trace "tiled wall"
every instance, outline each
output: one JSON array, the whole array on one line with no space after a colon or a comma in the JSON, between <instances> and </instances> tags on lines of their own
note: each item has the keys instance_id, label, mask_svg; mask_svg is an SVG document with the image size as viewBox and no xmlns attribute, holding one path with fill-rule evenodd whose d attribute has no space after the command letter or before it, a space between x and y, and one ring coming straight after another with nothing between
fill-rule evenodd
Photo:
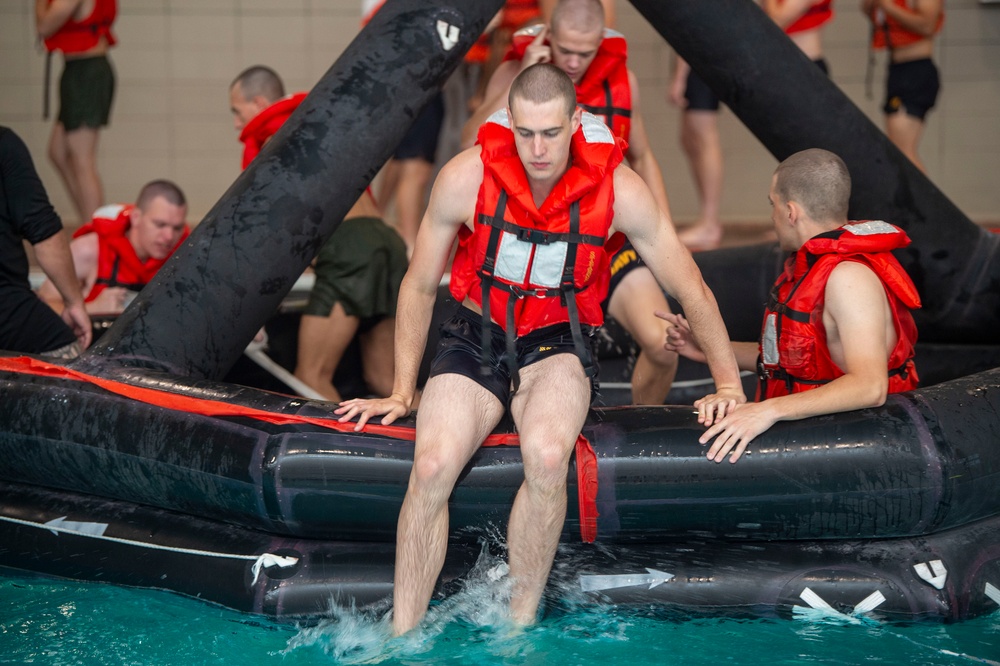
<instances>
[{"instance_id":1,"label":"tiled wall","mask_svg":"<svg viewBox=\"0 0 1000 666\"><path fill-rule=\"evenodd\" d=\"M101 134L100 167L109 201L132 201L143 182L163 176L177 181L189 196L192 222L204 216L238 175L241 150L228 109L227 85L242 68L257 63L269 64L282 74L290 91L307 89L321 77L358 31L360 0L120 0L119 45L111 52L119 83L111 127ZM930 116L921 152L932 179L976 222L1000 222L1000 5L983 5L974 0L950 0L937 55L944 87L939 105ZM50 124L40 119L44 57L33 43L33 0L0 1L0 124L11 126L27 141L55 206L74 225L67 197L45 154ZM643 110L655 152L663 166L674 217L681 223L692 220L698 211L692 181L677 142L678 111L664 102L672 51L626 0L618 0L619 29L629 37L632 66L640 80ZM720 117L727 164L723 217L729 222L766 221L766 191L775 160L727 109ZM881 127L880 102L884 61L880 59L876 69L875 99L867 100L864 93L868 27L854 0L841 0L826 35L826 48L834 80ZM57 78L61 64L55 59L53 77Z\"/></svg>"}]
</instances>

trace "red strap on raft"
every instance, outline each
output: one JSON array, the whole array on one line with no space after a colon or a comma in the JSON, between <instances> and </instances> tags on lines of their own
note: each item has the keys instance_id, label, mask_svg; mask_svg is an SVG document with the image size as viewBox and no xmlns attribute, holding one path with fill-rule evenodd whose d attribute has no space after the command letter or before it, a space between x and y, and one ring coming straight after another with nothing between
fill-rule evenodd
<instances>
[{"instance_id":1,"label":"red strap on raft","mask_svg":"<svg viewBox=\"0 0 1000 666\"><path fill-rule=\"evenodd\" d=\"M29 357L0 358L0 370L19 373L84 381L121 396L164 408L208 416L247 417L277 425L310 424L342 432L354 432L355 423L341 423L335 419L289 414L281 414L225 402L183 395L161 390L141 387L98 377ZM596 502L598 484L596 455L589 441L581 433L575 445L578 476L578 493L581 539L589 543L596 539L598 514ZM407 427L368 422L361 432L383 435L403 440L414 441L415 430ZM517 433L495 433L487 437L482 446L519 446L519 439Z\"/></svg>"}]
</instances>

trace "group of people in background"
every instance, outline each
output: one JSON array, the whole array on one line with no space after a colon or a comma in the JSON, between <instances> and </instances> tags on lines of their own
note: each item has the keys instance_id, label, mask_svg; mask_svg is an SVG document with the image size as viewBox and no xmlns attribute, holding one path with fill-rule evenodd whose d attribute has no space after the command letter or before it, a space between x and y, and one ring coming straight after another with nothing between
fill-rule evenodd
<instances>
[{"instance_id":1,"label":"group of people in background","mask_svg":"<svg viewBox=\"0 0 1000 666\"><path fill-rule=\"evenodd\" d=\"M387 193L364 192L314 261L315 283L300 324L297 376L339 406L341 420L393 422L419 405L414 462L399 521L393 625L397 634L414 629L424 615L448 546L448 499L468 460L505 414L510 413L519 433L525 479L515 499L508 531L512 620L523 625L534 621L565 518L567 468L598 385L594 338L606 315L619 320L641 349L631 378L634 402L663 404L681 356L709 363L716 391L695 402L709 460L736 462L774 422L880 405L888 393L915 388L913 309L920 297L891 252L909 243L904 231L886 222L847 220L850 178L842 159L825 150L803 150L779 164L768 191L775 234L790 258L772 291L759 342L731 343L714 297L688 251L719 245L722 160L715 117L719 99L680 61L669 97L683 107L682 136L702 202L699 222L678 234L674 227L661 169L651 150L624 36L615 31L612 0L554 0L540 3L510 2L506 22L499 16L480 63L482 84L471 88L460 150L433 178L444 101L435 101L398 148ZM96 167L97 135L108 119L115 82L106 52L114 43L115 0L36 0L38 31L49 49L65 53L59 112L48 151L85 225L68 240L21 140L0 127L0 348L69 357L91 342L90 313L118 313L187 237L186 200L177 184L159 179L146 184L133 205L106 205ZM920 167L916 144L939 87L931 49L943 19L941 0L863 0L863 10L873 18L873 45L891 51L885 108L888 136ZM256 65L237 75L229 89L229 102L247 168L306 96L287 93L278 73ZM822 29L832 16L831 0L764 0L763 9L824 72ZM439 285L456 242L449 289L462 308L444 324L423 394L417 391L417 377ZM354 337L360 337L364 378L373 397L342 401L331 377ZM48 281L32 294L21 238L31 243ZM758 371L764 401L747 405L738 370ZM398 230L386 225L381 209L392 198L398 211ZM664 292L676 297L683 312L671 312Z\"/></svg>"}]
</instances>

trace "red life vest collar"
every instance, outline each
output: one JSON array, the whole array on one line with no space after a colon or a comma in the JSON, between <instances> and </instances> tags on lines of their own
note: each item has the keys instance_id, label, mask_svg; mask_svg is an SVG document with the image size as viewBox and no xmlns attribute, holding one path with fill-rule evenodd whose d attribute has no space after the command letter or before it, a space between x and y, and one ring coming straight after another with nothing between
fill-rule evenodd
<instances>
[{"instance_id":1,"label":"red life vest collar","mask_svg":"<svg viewBox=\"0 0 1000 666\"><path fill-rule=\"evenodd\" d=\"M540 208L535 205L527 175L518 155L507 111L503 109L493 114L481 127L478 134L478 142L481 146L484 173L494 176L508 194L524 211L532 225L544 228L553 217L565 214L572 202L577 200L602 181L623 159L622 144L611 135L606 125L589 113L583 113L581 124L573 136L570 147L570 162L566 172L555 185Z\"/></svg>"},{"instance_id":2,"label":"red life vest collar","mask_svg":"<svg viewBox=\"0 0 1000 666\"><path fill-rule=\"evenodd\" d=\"M300 92L285 97L275 102L260 112L243 127L239 139L244 145L242 168L246 168L249 164L260 152L264 144L275 134L307 96L307 92Z\"/></svg>"}]
</instances>

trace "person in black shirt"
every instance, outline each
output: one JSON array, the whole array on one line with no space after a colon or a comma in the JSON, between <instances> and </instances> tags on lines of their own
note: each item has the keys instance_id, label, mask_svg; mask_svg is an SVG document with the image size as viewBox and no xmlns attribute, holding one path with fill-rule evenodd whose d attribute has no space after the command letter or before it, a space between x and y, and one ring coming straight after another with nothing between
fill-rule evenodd
<instances>
[{"instance_id":1,"label":"person in black shirt","mask_svg":"<svg viewBox=\"0 0 1000 666\"><path fill-rule=\"evenodd\" d=\"M21 139L9 128L0 126L0 349L68 358L75 356L90 344L92 332L91 325L75 273L67 239L60 218L53 208L35 169L29 151ZM29 283L29 261L24 245L24 239L32 245L37 262L62 295L65 305L61 317L35 295Z\"/></svg>"}]
</instances>

